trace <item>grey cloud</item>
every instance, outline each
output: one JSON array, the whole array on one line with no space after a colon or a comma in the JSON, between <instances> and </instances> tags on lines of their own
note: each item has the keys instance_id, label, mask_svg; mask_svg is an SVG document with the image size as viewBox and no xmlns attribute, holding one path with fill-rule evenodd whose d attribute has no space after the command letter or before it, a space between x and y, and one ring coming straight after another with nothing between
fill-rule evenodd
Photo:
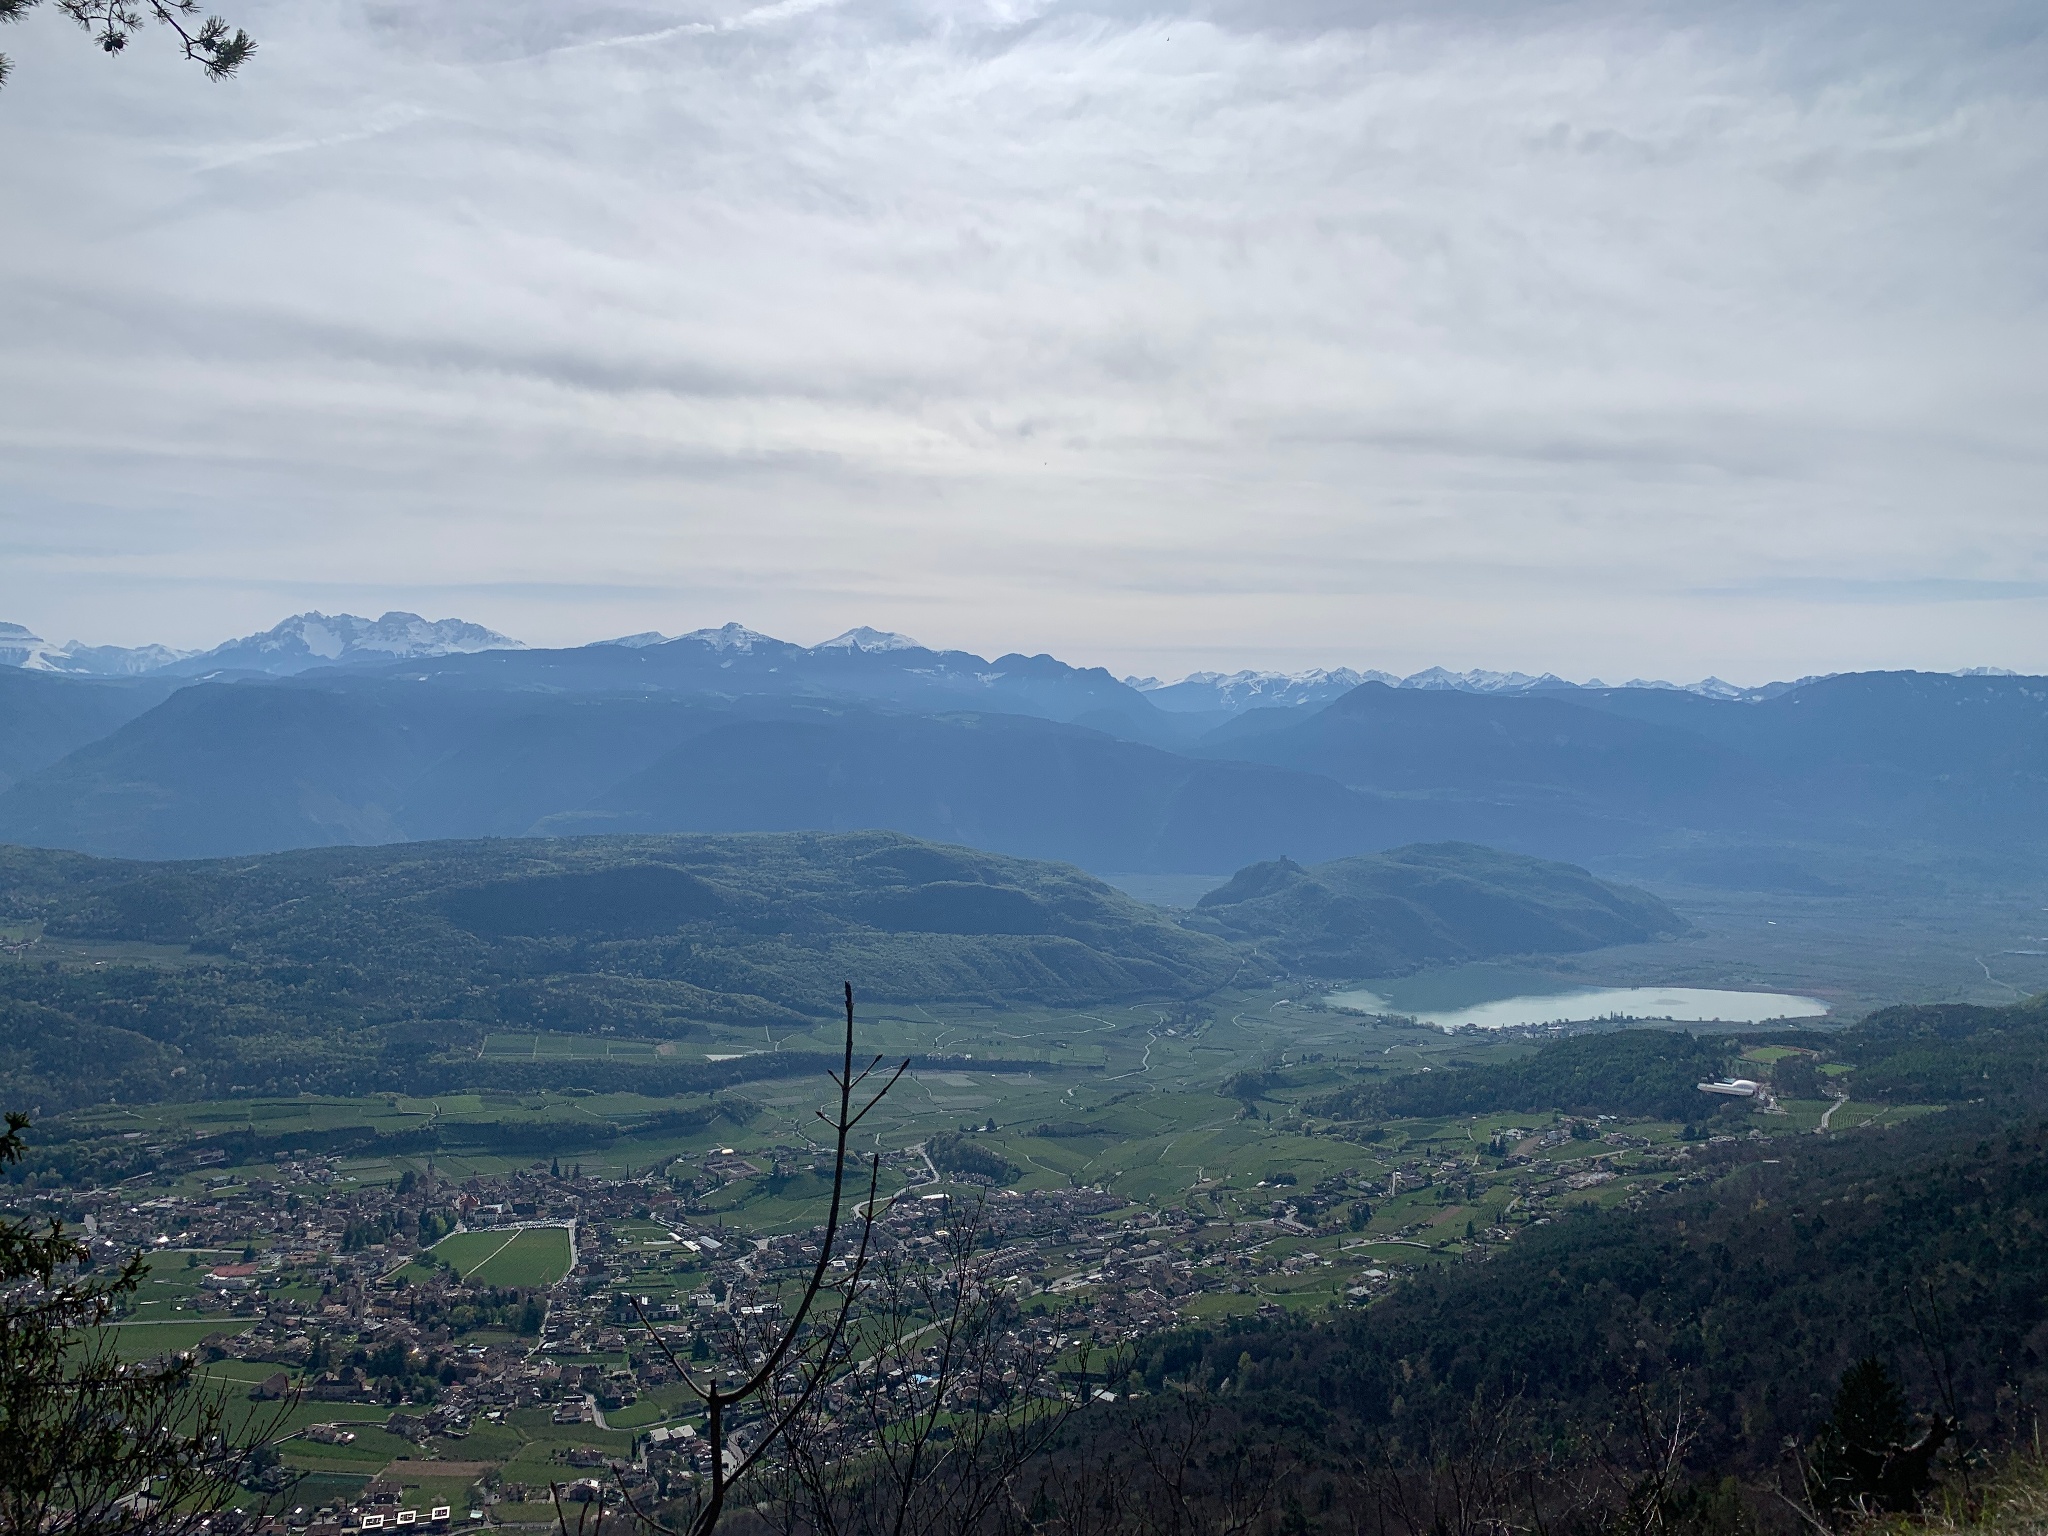
<instances>
[{"instance_id":1,"label":"grey cloud","mask_svg":"<svg viewBox=\"0 0 2048 1536\"><path fill-rule=\"evenodd\" d=\"M2024 581L1910 577L1864 580L1810 577L1759 580L1742 586L1698 589L1699 595L1710 597L1763 595L1825 602L1896 605L1997 602L2048 598L2048 580Z\"/></svg>"},{"instance_id":2,"label":"grey cloud","mask_svg":"<svg viewBox=\"0 0 2048 1536\"><path fill-rule=\"evenodd\" d=\"M243 628L267 626L280 591L468 591L489 606L467 617L541 640L738 618L808 634L864 622L1169 670L1178 654L1366 665L1785 675L1856 663L1843 647L1918 648L1926 664L2048 664L2040 616L1955 638L1929 586L2048 580L2042 519L2048 125L2041 15L2028 5L1769 5L1199 3L1171 13L1133 4L363 4L258 2L236 13L265 43L243 80L213 89L153 57L103 61L32 17L1 110L22 148L0 171L20 231L0 253L9 310L0 447L0 615L91 638L201 643L212 618L172 623L194 582L236 593ZM1847 635L1801 615L1828 582L1865 585L1894 628ZM1768 606L1739 640L1716 604Z\"/></svg>"}]
</instances>

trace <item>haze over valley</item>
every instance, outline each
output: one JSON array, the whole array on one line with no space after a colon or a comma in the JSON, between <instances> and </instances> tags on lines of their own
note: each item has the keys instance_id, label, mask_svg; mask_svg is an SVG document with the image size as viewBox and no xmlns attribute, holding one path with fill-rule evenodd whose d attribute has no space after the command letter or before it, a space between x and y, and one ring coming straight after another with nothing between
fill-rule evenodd
<instances>
[{"instance_id":1,"label":"haze over valley","mask_svg":"<svg viewBox=\"0 0 2048 1536\"><path fill-rule=\"evenodd\" d=\"M1554 678L1432 671L1399 681L1328 669L1285 680L1235 675L1144 687L1043 653L984 659L865 629L807 648L731 625L669 639L653 634L562 650L517 647L478 625L389 613L380 621L307 615L195 656L101 678L53 669L30 647L0 678L7 747L0 775L0 838L120 857L206 857L311 846L456 837L883 828L1116 874L1217 876L1280 855L1319 861L1420 841L1464 840L1715 888L1826 892L1864 864L1926 859L2021 871L2048 839L2043 680L1992 672L1852 674L1756 687L1568 684Z\"/></svg>"},{"instance_id":2,"label":"haze over valley","mask_svg":"<svg viewBox=\"0 0 2048 1536\"><path fill-rule=\"evenodd\" d=\"M2042 1536L2048 1318L2048 10L2007 0L1323 4L1319 1L420 0L0 0L0 1102L0 1536Z\"/></svg>"}]
</instances>

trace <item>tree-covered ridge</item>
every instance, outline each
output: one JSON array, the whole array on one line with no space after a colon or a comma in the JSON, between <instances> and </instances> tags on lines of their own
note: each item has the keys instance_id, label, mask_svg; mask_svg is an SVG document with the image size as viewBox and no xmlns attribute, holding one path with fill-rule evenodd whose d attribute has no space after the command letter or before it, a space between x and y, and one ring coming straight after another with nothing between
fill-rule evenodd
<instances>
[{"instance_id":1,"label":"tree-covered ridge","mask_svg":"<svg viewBox=\"0 0 2048 1536\"><path fill-rule=\"evenodd\" d=\"M1231 1388L1297 1417L1311 1412L1333 1453L1365 1448L1428 1461L1472 1425L1473 1404L1515 1404L1549 1434L1613 1423L1632 1391L1646 1385L1669 1402L1682 1390L1703 1436L1692 1455L1696 1471L1769 1473L1790 1436L1806 1441L1826 1418L1837 1381L1863 1357L1888 1363L1922 1414L1944 1408L1944 1375L1966 1430L1981 1441L2012 1433L2048 1381L2038 1341L2048 1313L2048 1120L2010 1102L1933 1115L1899 1128L1830 1139L1782 1138L1702 1150L1705 1185L1634 1210L1586 1210L1524 1233L1490 1262L1435 1271L1401 1286L1368 1310L1319 1327L1274 1320L1166 1336L1147 1344L1140 1374Z\"/></svg>"},{"instance_id":2,"label":"tree-covered ridge","mask_svg":"<svg viewBox=\"0 0 2048 1536\"><path fill-rule=\"evenodd\" d=\"M1551 1110L1590 1115L1607 1114L1687 1120L1704 1111L1697 1083L1726 1071L1740 1047L1732 1036L1697 1036L1667 1029L1631 1029L1607 1033L1581 1035L1548 1044L1522 1060L1454 1067L1345 1088L1312 1103L1313 1112L1340 1119L1383 1119Z\"/></svg>"},{"instance_id":3,"label":"tree-covered ridge","mask_svg":"<svg viewBox=\"0 0 2048 1536\"><path fill-rule=\"evenodd\" d=\"M975 999L1001 991L1026 1000L1090 1000L1148 990L1171 996L1219 984L1235 966L1224 945L1185 931L1079 870L878 833L507 840L314 850L243 859L137 867L49 856L69 877L41 895L17 889L15 910L38 905L47 932L58 937L181 944L228 959L305 966L484 972L511 977L567 972L630 977L747 996L800 1013L826 1012L817 978L860 972L876 998Z\"/></svg>"},{"instance_id":4,"label":"tree-covered ridge","mask_svg":"<svg viewBox=\"0 0 2048 1536\"><path fill-rule=\"evenodd\" d=\"M676 1041L724 1024L785 1035L810 1029L849 976L874 1003L1063 1007L1200 998L1233 981L1258 981L1317 938L1316 913L1267 902L1261 943L1181 923L1076 869L881 832L792 832L461 841L315 849L221 860L145 863L0 847L0 925L39 932L55 947L103 946L108 964L46 964L35 946L0 959L0 1067L21 1102L47 1107L242 1092L356 1092L413 1084L455 1062L477 1077L482 1039L500 1029ZM1383 908L1390 929L1375 941L1409 967L1434 956L1431 935L1447 932L1482 954L1641 936L1625 923L1598 930L1590 914L1664 909L1647 896L1603 885L1577 869L1461 845L1413 848L1324 868L1366 886L1359 865L1388 870L1404 894ZM1419 942L1405 919L1420 910L1435 924ZM1241 892L1272 866L1254 866L1231 884Z\"/></svg>"},{"instance_id":5,"label":"tree-covered ridge","mask_svg":"<svg viewBox=\"0 0 2048 1536\"><path fill-rule=\"evenodd\" d=\"M1567 952L1642 940L1683 930L1684 922L1670 907L1647 892L1598 880L1580 867L1463 843L1422 844L1305 867L1285 858L1248 867L1200 901L1191 922L1209 932L1258 947L1288 969L1312 975L1349 977L1395 975L1431 963L1449 963L1514 953Z\"/></svg>"},{"instance_id":6,"label":"tree-covered ridge","mask_svg":"<svg viewBox=\"0 0 2048 1536\"><path fill-rule=\"evenodd\" d=\"M1187 997L1215 989L1240 970L1240 957L1218 939L1189 931L1079 871L875 832L471 842L316 850L232 860L146 866L19 849L0 854L0 922L38 923L53 940L186 946L178 963L82 969L0 962L0 1069L28 1103L252 1090L352 1091L387 1085L432 1059L467 1057L493 1027L684 1038L711 1021L808 1029L851 975L870 999L1080 1005L1131 997Z\"/></svg>"},{"instance_id":7,"label":"tree-covered ridge","mask_svg":"<svg viewBox=\"0 0 2048 1536\"><path fill-rule=\"evenodd\" d=\"M1832 1054L1851 1068L1854 1091L1862 1096L1900 1101L1959 1102L2037 1088L2048 1073L2048 995L2004 1008L1958 1005L1897 1007L1876 1012L1840 1039Z\"/></svg>"},{"instance_id":8,"label":"tree-covered ridge","mask_svg":"<svg viewBox=\"0 0 2048 1536\"><path fill-rule=\"evenodd\" d=\"M1344 1121L1545 1110L1691 1120L1709 1108L1697 1090L1698 1082L1734 1070L1770 1080L1787 1097L1821 1097L1822 1067L1843 1094L1900 1104L1961 1104L2038 1090L2048 1074L2048 995L2001 1008L1966 1005L1906 1005L1879 1011L1843 1032L1793 1031L1769 1037L1795 1048L1771 1067L1735 1061L1743 1038L1652 1028L1585 1034L1547 1043L1520 1060L1459 1066L1350 1086L1325 1095L1308 1106L1316 1113Z\"/></svg>"}]
</instances>

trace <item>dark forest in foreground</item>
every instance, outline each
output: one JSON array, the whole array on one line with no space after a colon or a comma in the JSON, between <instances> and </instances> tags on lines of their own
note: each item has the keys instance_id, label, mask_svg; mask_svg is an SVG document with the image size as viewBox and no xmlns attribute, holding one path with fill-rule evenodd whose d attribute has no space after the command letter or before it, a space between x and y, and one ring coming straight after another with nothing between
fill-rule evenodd
<instances>
[{"instance_id":1,"label":"dark forest in foreground","mask_svg":"<svg viewBox=\"0 0 2048 1536\"><path fill-rule=\"evenodd\" d=\"M1956 1479L2032 1442L2048 1361L2048 998L2006 1009L1889 1009L1832 1044L1863 1095L1890 1093L1952 1107L1894 1128L1837 1137L1730 1138L1701 1150L1702 1181L1633 1210L1581 1211L1524 1231L1505 1252L1410 1279L1368 1309L1322 1322L1289 1315L1178 1331L1136 1345L1130 1369L1150 1395L1090 1417L1061 1454L1070 1476L1114 1466L1164 1499L1148 1461L1177 1446L1212 1515L1277 1467L1264 1510L1283 1529L1340 1531L1449 1518L1451 1529L1579 1520L1601 1528L1722 1530L1801 1523L1779 1492L1807 1500L1802 1478L1861 1362L1875 1361L1902 1390L1895 1430L1916 1438L1947 1415L1957 1428L1929 1472ZM1620 1107L1648 1058L1609 1035L1546 1048L1520 1072L1475 1068L1458 1103L1521 1101L1542 1090ZM1684 1423L1683 1449L1653 1509L1627 1507L1632 1478L1650 1475L1641 1432ZM1675 1050L1673 1082L1700 1062Z\"/></svg>"}]
</instances>

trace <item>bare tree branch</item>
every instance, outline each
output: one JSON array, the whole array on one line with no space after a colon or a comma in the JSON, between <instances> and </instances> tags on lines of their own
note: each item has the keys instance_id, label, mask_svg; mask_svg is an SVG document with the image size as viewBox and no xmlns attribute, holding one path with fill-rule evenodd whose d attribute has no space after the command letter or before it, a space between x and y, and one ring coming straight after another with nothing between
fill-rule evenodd
<instances>
[{"instance_id":1,"label":"bare tree branch","mask_svg":"<svg viewBox=\"0 0 2048 1536\"><path fill-rule=\"evenodd\" d=\"M185 58L199 64L209 80L224 80L235 74L257 48L249 33L214 14L201 17L199 0L58 0L58 9L78 24L106 54L120 54L151 18L175 32ZM0 22L17 21L42 0L0 0ZM5 82L12 68L8 60L0 55L0 85Z\"/></svg>"},{"instance_id":2,"label":"bare tree branch","mask_svg":"<svg viewBox=\"0 0 2048 1536\"><path fill-rule=\"evenodd\" d=\"M907 1057L857 1113L853 1107L854 1090L880 1065L879 1056L856 1076L853 1067L855 1016L851 982L844 984L844 1038L840 1071L828 1075L839 1095L836 1114L817 1113L835 1130L835 1145L830 1199L822 1239L808 1280L793 1313L763 1343L757 1362L735 1387L720 1388L715 1368L704 1381L684 1364L635 1301L636 1314L660 1353L705 1407L710 1456L707 1491L700 1495L690 1516L678 1527L627 1493L627 1506L634 1519L656 1531L708 1536L722 1518L732 1490L782 1443L821 1389L843 1365L848 1324L869 1260L879 1197L879 1157L870 1158L868 1197L859 1204L859 1235L843 1281L828 1284L840 1233L849 1137L855 1126L886 1096L910 1065ZM758 1398L766 1410L764 1432L737 1452L728 1446L726 1424L731 1411ZM808 1332L812 1312L824 1292L839 1291L839 1308L825 1330ZM777 1382L787 1366L796 1368L800 1382L794 1393L782 1394ZM744 1337L737 1337L734 1358L748 1360Z\"/></svg>"}]
</instances>

